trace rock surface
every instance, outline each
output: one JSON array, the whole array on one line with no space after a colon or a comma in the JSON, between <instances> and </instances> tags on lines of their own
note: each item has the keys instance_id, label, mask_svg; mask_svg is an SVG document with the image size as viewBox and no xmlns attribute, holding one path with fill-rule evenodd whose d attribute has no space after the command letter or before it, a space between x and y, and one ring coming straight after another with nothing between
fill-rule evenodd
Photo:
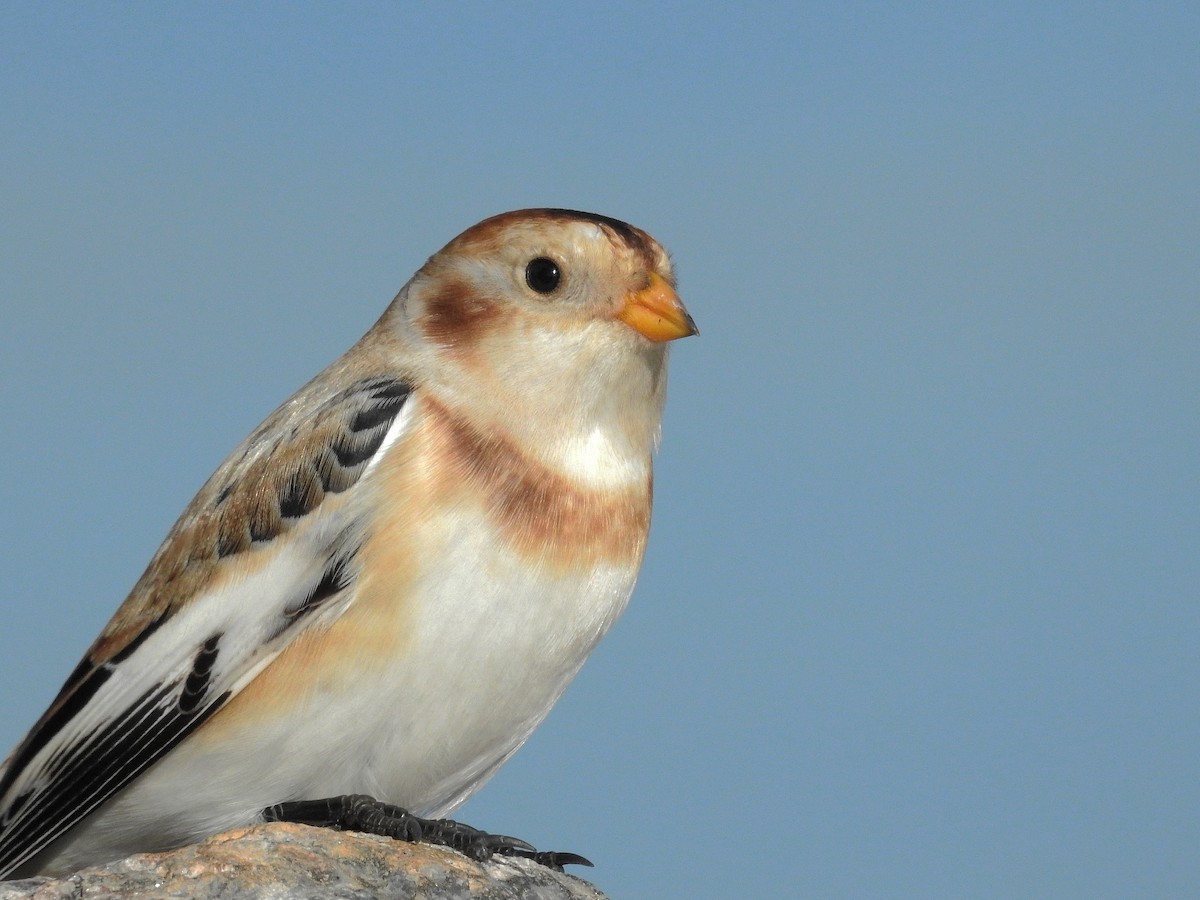
<instances>
[{"instance_id":1,"label":"rock surface","mask_svg":"<svg viewBox=\"0 0 1200 900\"><path fill-rule=\"evenodd\" d=\"M460 898L486 898L490 900L605 900L604 896L588 883L570 875L558 873L527 860L498 857L480 864L454 851L424 844L410 844L375 836L279 823L229 831L192 846L161 854L142 854L58 879L39 878L0 883L0 900L23 898L47 900L135 896L141 898L199 898L203 900L254 898L419 898L423 900L456 900Z\"/></svg>"}]
</instances>

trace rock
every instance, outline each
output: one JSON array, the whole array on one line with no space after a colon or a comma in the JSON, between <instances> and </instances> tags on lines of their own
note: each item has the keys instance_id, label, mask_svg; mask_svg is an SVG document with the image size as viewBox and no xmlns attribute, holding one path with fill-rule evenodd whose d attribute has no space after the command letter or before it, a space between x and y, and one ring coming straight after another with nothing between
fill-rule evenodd
<instances>
[{"instance_id":1,"label":"rock","mask_svg":"<svg viewBox=\"0 0 1200 900\"><path fill-rule=\"evenodd\" d=\"M587 882L526 860L498 856L481 864L447 848L401 842L382 837L281 823L234 830L171 852L136 855L58 879L38 878L0 883L0 900L23 898L46 900L136 896L140 898L197 898L201 900L241 900L245 898L363 898L421 898L425 900L457 900L464 897L491 900L605 900L604 896Z\"/></svg>"}]
</instances>

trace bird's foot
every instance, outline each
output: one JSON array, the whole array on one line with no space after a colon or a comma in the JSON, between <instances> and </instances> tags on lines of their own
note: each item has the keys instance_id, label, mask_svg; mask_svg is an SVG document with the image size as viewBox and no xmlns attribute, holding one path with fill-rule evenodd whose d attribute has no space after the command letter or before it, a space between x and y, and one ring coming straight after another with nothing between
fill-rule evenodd
<instances>
[{"instance_id":1,"label":"bird's foot","mask_svg":"<svg viewBox=\"0 0 1200 900\"><path fill-rule=\"evenodd\" d=\"M266 821L283 821L380 835L411 842L423 842L450 847L477 861L484 861L496 854L530 859L560 872L565 865L593 866L589 860L575 853L538 851L532 845L513 837L488 833L456 821L447 819L425 819L414 815L401 807L383 802L366 795L343 795L317 800L283 802L264 809L262 815Z\"/></svg>"}]
</instances>

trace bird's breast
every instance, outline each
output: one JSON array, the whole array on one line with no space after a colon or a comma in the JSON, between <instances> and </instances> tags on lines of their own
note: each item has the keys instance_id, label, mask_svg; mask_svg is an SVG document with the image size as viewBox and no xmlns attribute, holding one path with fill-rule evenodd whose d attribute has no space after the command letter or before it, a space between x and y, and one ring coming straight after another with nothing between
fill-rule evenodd
<instances>
[{"instance_id":1,"label":"bird's breast","mask_svg":"<svg viewBox=\"0 0 1200 900\"><path fill-rule=\"evenodd\" d=\"M440 461L434 492L453 498L448 506L474 506L505 544L532 565L582 571L599 564L640 564L649 527L651 496L649 458L636 460L642 477L619 484L589 483L576 475L546 466L537 455L498 429L483 429L434 402L427 402L427 457Z\"/></svg>"},{"instance_id":2,"label":"bird's breast","mask_svg":"<svg viewBox=\"0 0 1200 900\"><path fill-rule=\"evenodd\" d=\"M197 735L198 743L218 742L241 729L270 741L290 763L263 777L277 800L299 793L364 791L418 809L443 812L465 797L530 734L627 603L643 555L650 512L649 481L636 489L587 489L535 465L518 448L497 437L480 433L434 408L380 460L363 489L370 512L357 558L353 600L337 620L299 636Z\"/></svg>"}]
</instances>

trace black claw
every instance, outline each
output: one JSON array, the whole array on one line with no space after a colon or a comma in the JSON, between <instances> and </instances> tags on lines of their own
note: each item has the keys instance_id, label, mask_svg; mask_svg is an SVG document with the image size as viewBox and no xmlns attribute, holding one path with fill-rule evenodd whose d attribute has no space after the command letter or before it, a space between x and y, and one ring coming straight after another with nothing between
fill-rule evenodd
<instances>
[{"instance_id":1,"label":"black claw","mask_svg":"<svg viewBox=\"0 0 1200 900\"><path fill-rule=\"evenodd\" d=\"M519 839L509 836L485 833L485 840L488 847L494 852L504 855L511 855L512 851L536 852L536 848L532 845Z\"/></svg>"},{"instance_id":2,"label":"black claw","mask_svg":"<svg viewBox=\"0 0 1200 900\"><path fill-rule=\"evenodd\" d=\"M547 851L538 853L533 857L536 862L561 872L565 865L577 865L589 867L594 867L593 863L588 859L578 854L559 851Z\"/></svg>"},{"instance_id":3,"label":"black claw","mask_svg":"<svg viewBox=\"0 0 1200 900\"><path fill-rule=\"evenodd\" d=\"M325 799L283 802L264 809L261 814L266 822L283 821L381 835L409 842L421 842L450 847L477 861L488 861L494 854L530 859L546 867L562 872L565 865L593 866L591 862L578 854L563 852L541 852L526 842L513 837L489 833L450 819L421 819L401 807L379 801L367 795L344 795Z\"/></svg>"},{"instance_id":4,"label":"black claw","mask_svg":"<svg viewBox=\"0 0 1200 900\"><path fill-rule=\"evenodd\" d=\"M525 858L556 871L563 872L566 865L578 865L590 867L594 867L593 863L581 855L569 852L555 851L529 851L521 849L506 851L496 851L504 855Z\"/></svg>"}]
</instances>

